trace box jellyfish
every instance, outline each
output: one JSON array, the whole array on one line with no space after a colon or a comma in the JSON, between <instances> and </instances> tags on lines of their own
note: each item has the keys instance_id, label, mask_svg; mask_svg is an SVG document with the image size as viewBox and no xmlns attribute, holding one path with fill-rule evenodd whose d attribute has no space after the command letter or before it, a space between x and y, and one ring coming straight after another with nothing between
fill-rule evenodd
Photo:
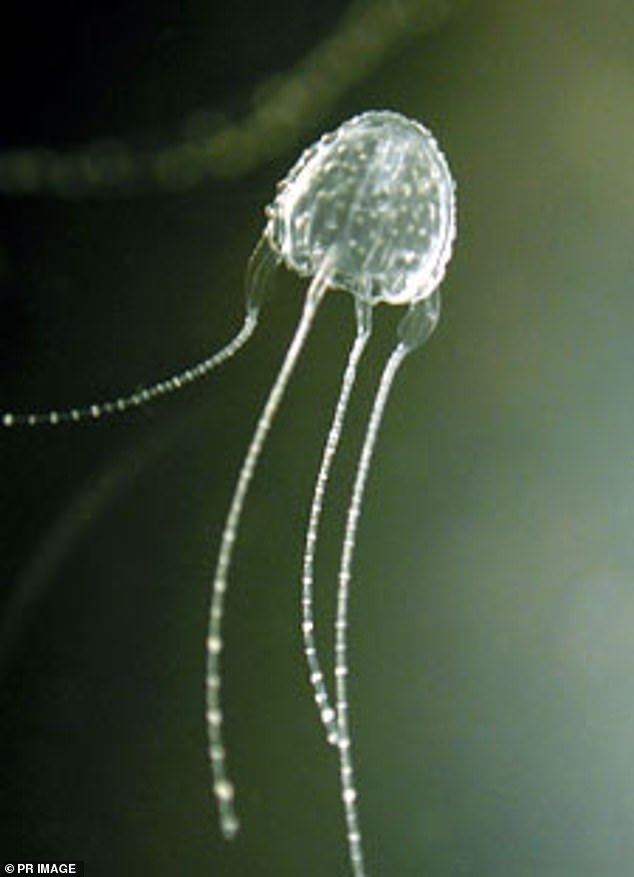
<instances>
[{"instance_id":1,"label":"box jellyfish","mask_svg":"<svg viewBox=\"0 0 634 877\"><path fill-rule=\"evenodd\" d=\"M213 583L207 647L207 718L214 789L223 833L231 838L238 829L233 783L229 779L222 731L221 684L219 659L222 648L222 623L231 562L244 503L262 448L321 300L328 289L343 289L354 297L358 331L349 355L314 490L304 552L302 599L302 629L310 679L328 741L336 747L339 759L341 793L350 861L354 877L365 875L349 723L347 638L349 593L357 530L365 488L378 432L394 377L407 354L425 341L436 326L440 311L439 285L449 259L455 231L454 185L446 161L430 133L421 125L393 112L370 112L354 117L305 152L279 186L277 197L267 211L268 220L263 237L266 246L292 270L310 279L303 311L281 367L259 419L238 478L223 534ZM313 566L323 500L359 364L370 335L373 308L380 303L408 306L398 328L398 340L382 372L365 434L347 515L339 572L335 630L334 702L327 688L314 637Z\"/></svg>"},{"instance_id":2,"label":"box jellyfish","mask_svg":"<svg viewBox=\"0 0 634 877\"><path fill-rule=\"evenodd\" d=\"M272 268L281 262L308 281L302 314L261 413L238 476L222 534L211 592L207 639L206 718L213 790L223 835L232 839L239 829L234 787L229 772L223 729L220 658L223 646L223 620L232 559L245 502L262 449L320 304L328 290L343 290L353 296L357 326L322 455L308 517L301 582L301 622L308 676L327 740L336 750L339 766L339 782L350 864L354 877L366 877L351 740L348 691L348 608L357 531L376 441L393 381L405 357L429 338L440 316L440 284L450 257L455 233L455 188L446 160L429 131L419 123L392 111L372 111L353 117L305 151L281 183L272 204L266 209L267 223L249 264L246 286L247 304L243 327L223 349L181 373L114 400L68 410L21 414L5 413L2 419L4 426L58 424L98 418L140 406L196 380L230 359L249 340L256 326ZM347 512L339 568L335 620L334 685L328 686L318 653L313 604L314 563L324 499L359 367L371 333L374 308L380 304L405 306L394 347L380 377L363 440Z\"/></svg>"}]
</instances>

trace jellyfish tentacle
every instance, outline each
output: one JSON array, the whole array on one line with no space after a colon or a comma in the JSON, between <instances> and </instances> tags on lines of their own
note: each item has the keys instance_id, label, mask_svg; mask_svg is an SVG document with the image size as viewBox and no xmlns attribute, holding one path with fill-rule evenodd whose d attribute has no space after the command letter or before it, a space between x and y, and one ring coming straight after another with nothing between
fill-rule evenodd
<instances>
[{"instance_id":1,"label":"jellyfish tentacle","mask_svg":"<svg viewBox=\"0 0 634 877\"><path fill-rule=\"evenodd\" d=\"M325 444L314 489L305 540L302 583L302 629L305 659L307 663L309 679L328 742L335 745L338 740L336 714L333 708L319 657L315 631L314 602L314 576L315 554L325 493L329 481L332 465L336 455L359 365L371 334L372 306L365 299L356 302L357 328L355 340L350 351L342 380L339 395Z\"/></svg>"},{"instance_id":2,"label":"jellyfish tentacle","mask_svg":"<svg viewBox=\"0 0 634 877\"><path fill-rule=\"evenodd\" d=\"M359 520L365 488L378 433L389 394L396 374L409 348L401 341L392 352L384 368L369 419L357 468L351 499L348 507L339 574L335 628L335 679L337 726L338 732L337 742L340 768L340 787L346 822L349 856L354 877L365 877L365 869L357 801L357 793L351 745L347 680L349 669L347 653L348 611L352 566Z\"/></svg>"},{"instance_id":3,"label":"jellyfish tentacle","mask_svg":"<svg viewBox=\"0 0 634 877\"><path fill-rule=\"evenodd\" d=\"M270 290L270 280L274 270L281 261L280 257L271 247L267 237L263 234L258 241L249 260L245 276L245 291L247 315L252 314L255 321Z\"/></svg>"},{"instance_id":4,"label":"jellyfish tentacle","mask_svg":"<svg viewBox=\"0 0 634 877\"><path fill-rule=\"evenodd\" d=\"M206 711L209 757L212 770L213 790L219 814L221 832L228 839L232 839L240 828L234 804L234 787L229 777L222 730L223 714L221 699L220 655L223 644L223 627L224 606L233 551L248 490L265 442L319 305L327 289L328 279L328 260L325 259L321 268L313 278L308 289L303 311L281 367L259 418L240 471L223 531L212 587L207 636Z\"/></svg>"},{"instance_id":5,"label":"jellyfish tentacle","mask_svg":"<svg viewBox=\"0 0 634 877\"><path fill-rule=\"evenodd\" d=\"M405 357L429 338L438 323L442 297L437 289L429 297L411 305L398 328L399 341L387 360L376 392L360 454L347 515L339 572L335 632L335 705L337 720L337 741L340 769L340 787L346 822L349 856L354 877L365 877L365 871L350 734L348 688L347 679L349 671L348 654L348 616L351 579L358 527L366 485L378 434L394 379Z\"/></svg>"},{"instance_id":6,"label":"jellyfish tentacle","mask_svg":"<svg viewBox=\"0 0 634 877\"><path fill-rule=\"evenodd\" d=\"M167 378L142 387L129 394L109 400L94 402L84 406L58 410L18 413L8 411L0 414L0 425L6 428L24 426L51 426L97 420L110 415L124 413L177 391L202 378L233 357L249 341L257 326L260 311L270 287L269 281L273 270L280 260L270 249L262 237L249 260L245 280L246 312L242 327L226 345L206 358Z\"/></svg>"},{"instance_id":7,"label":"jellyfish tentacle","mask_svg":"<svg viewBox=\"0 0 634 877\"><path fill-rule=\"evenodd\" d=\"M94 402L85 406L66 409L23 413L5 412L0 414L0 424L6 428L20 426L55 426L63 424L97 420L110 415L124 413L179 390L203 377L231 358L245 345L252 335L257 325L257 315L253 312L248 312L238 333L220 350L208 357L172 376L138 389L127 395L104 401Z\"/></svg>"},{"instance_id":8,"label":"jellyfish tentacle","mask_svg":"<svg viewBox=\"0 0 634 877\"><path fill-rule=\"evenodd\" d=\"M437 287L427 298L410 305L406 313L401 320L398 327L398 336L400 341L411 351L425 343L437 326L440 317L441 305L441 293Z\"/></svg>"}]
</instances>

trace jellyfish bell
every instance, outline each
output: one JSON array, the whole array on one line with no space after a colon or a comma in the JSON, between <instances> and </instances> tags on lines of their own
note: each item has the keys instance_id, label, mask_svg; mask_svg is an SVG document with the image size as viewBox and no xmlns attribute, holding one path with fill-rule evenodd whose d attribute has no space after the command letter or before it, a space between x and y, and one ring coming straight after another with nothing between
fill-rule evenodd
<instances>
[{"instance_id":1,"label":"jellyfish bell","mask_svg":"<svg viewBox=\"0 0 634 877\"><path fill-rule=\"evenodd\" d=\"M453 181L446 161L433 136L423 125L392 111L370 111L351 118L305 151L279 186L277 196L266 212L268 219L264 234L271 248L290 269L307 278L316 275L327 254L330 259L328 279L329 287L347 290L357 297L374 303L409 304L428 298L443 278L455 233L455 202Z\"/></svg>"}]
</instances>

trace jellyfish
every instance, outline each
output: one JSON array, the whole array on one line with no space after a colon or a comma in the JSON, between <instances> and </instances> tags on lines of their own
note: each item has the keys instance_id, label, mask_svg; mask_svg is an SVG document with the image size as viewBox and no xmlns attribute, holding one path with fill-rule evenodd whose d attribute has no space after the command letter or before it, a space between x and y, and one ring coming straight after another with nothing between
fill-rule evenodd
<instances>
[{"instance_id":1,"label":"jellyfish","mask_svg":"<svg viewBox=\"0 0 634 877\"><path fill-rule=\"evenodd\" d=\"M268 209L264 239L272 251L292 270L310 279L302 315L257 424L240 472L225 524L212 589L207 647L207 721L214 790L224 836L233 837L239 828L222 732L221 683L219 659L223 644L222 625L231 561L247 492L264 443L321 300L328 289L343 289L354 297L357 328L322 457L311 505L305 544L302 583L302 631L310 681L328 741L338 749L340 789L345 818L349 858L354 877L365 877L365 870L351 742L348 691L348 606L356 538L365 488L378 433L394 378L406 355L426 341L439 321L440 288L455 234L454 184L447 164L431 134L422 125L391 111L371 111L350 119L306 151L280 184L277 197ZM323 501L360 361L370 336L373 308L380 303L408 306L398 328L398 340L384 367L367 425L347 513L339 571L335 627L335 701L329 694L317 649L313 605L313 567Z\"/></svg>"},{"instance_id":2,"label":"jellyfish","mask_svg":"<svg viewBox=\"0 0 634 877\"><path fill-rule=\"evenodd\" d=\"M279 185L275 199L266 209L266 226L251 258L246 278L246 314L241 329L221 350L179 374L114 400L62 411L3 415L4 426L73 423L123 412L181 388L227 362L247 343L256 327L273 268L280 263L308 280L302 312L275 380L261 412L239 473L222 534L211 589L206 646L206 721L212 785L222 834L230 840L239 830L239 821L223 731L221 660L225 607L232 561L248 491L270 429L323 298L331 290L347 291L354 299L356 329L318 469L306 529L301 578L301 625L307 674L327 742L336 750L349 861L353 877L366 877L352 746L348 686L348 613L354 555L363 500L378 434L394 379L406 356L429 339L440 317L440 287L455 238L455 187L446 161L431 133L421 124L394 111L368 111L346 121L305 151ZM407 307L397 329L397 340L383 368L367 422L347 510L339 566L334 626L334 681L329 686L323 670L316 639L314 605L314 564L324 500L361 360L371 337L374 308L381 304Z\"/></svg>"}]
</instances>

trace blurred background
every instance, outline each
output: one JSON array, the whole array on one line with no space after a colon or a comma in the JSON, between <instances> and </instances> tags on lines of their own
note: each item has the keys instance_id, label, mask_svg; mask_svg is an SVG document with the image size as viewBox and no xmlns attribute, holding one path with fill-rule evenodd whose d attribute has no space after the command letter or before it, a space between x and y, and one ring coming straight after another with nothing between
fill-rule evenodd
<instances>
[{"instance_id":1,"label":"blurred background","mask_svg":"<svg viewBox=\"0 0 634 877\"><path fill-rule=\"evenodd\" d=\"M263 226L263 208L302 147L350 115L371 108L392 108L426 123L444 148L458 184L460 234L443 288L444 310L437 334L402 368L381 433L361 524L351 609L352 719L369 873L409 877L630 877L634 870L634 496L631 387L634 319L634 7L627 0L535 2L321 2L134 4L112 2L12 8L2 26L0 337L1 409L48 409L110 397L178 370L225 343L243 319L243 271ZM280 269L255 338L241 355L202 384L124 418L80 427L8 431L0 436L0 490L3 623L1 630L2 854L22 860L84 858L87 875L299 875L348 874L335 754L326 747L305 677L299 625L299 567L312 485L354 324L351 298L339 292L326 300L253 484L235 557L223 664L231 766L240 797L244 831L230 846L220 839L210 798L203 715L204 640L211 573L234 481L257 416L300 311L305 284ZM318 556L318 613L327 650L342 526L368 404L401 315L382 308L334 473ZM98 173L86 156L108 158Z\"/></svg>"}]
</instances>

